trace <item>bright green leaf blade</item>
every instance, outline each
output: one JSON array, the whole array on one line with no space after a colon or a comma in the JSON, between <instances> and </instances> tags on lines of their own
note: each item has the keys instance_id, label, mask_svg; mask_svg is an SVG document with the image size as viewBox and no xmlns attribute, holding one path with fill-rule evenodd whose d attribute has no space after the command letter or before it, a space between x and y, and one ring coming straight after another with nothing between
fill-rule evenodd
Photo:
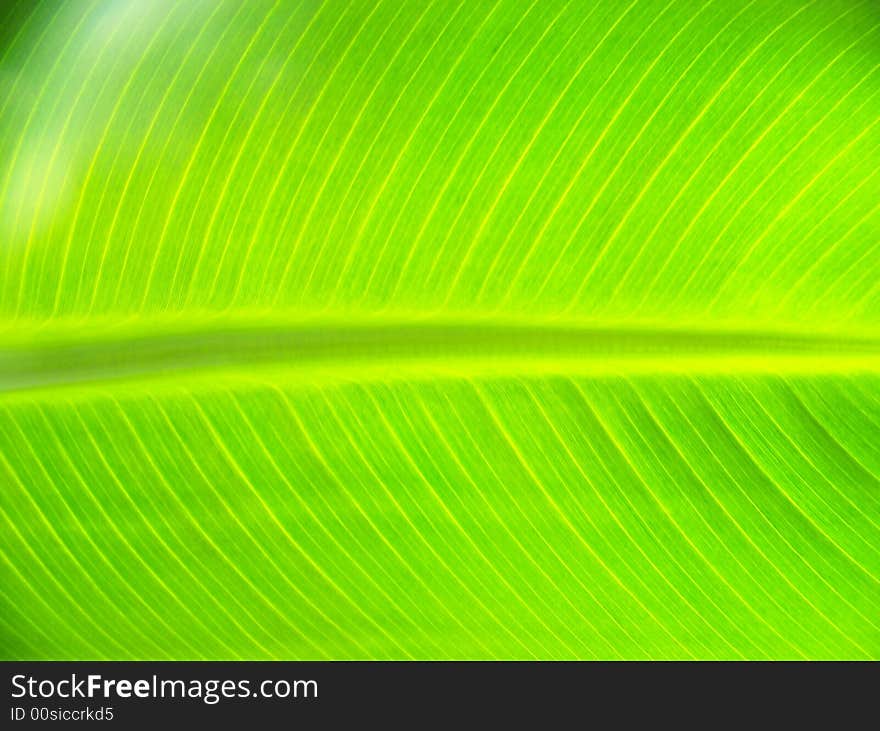
<instances>
[{"instance_id":1,"label":"bright green leaf blade","mask_svg":"<svg viewBox=\"0 0 880 731\"><path fill-rule=\"evenodd\" d=\"M869 0L554 2L141 3L101 0L88 3L10 5L0 25L0 465L3 520L2 655L8 658L877 658L880 654L880 177L880 14Z\"/></svg>"},{"instance_id":2,"label":"bright green leaf blade","mask_svg":"<svg viewBox=\"0 0 880 731\"><path fill-rule=\"evenodd\" d=\"M59 403L16 403L3 410L3 471L12 488L4 500L8 565L30 572L6 583L10 622L30 622L41 630L6 634L7 654L63 656L280 657L865 657L877 654L878 448L863 435L877 432L877 402L860 407L860 388L876 389L877 380L671 377L577 381L563 378L279 388L272 386L117 397L114 393ZM848 409L843 426L828 410Z\"/></svg>"}]
</instances>

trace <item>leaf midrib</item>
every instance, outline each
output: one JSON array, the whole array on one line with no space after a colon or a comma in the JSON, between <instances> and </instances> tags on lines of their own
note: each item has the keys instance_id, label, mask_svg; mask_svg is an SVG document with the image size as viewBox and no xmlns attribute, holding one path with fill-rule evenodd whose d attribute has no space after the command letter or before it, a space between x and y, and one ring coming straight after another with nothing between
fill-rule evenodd
<instances>
[{"instance_id":1,"label":"leaf midrib","mask_svg":"<svg viewBox=\"0 0 880 731\"><path fill-rule=\"evenodd\" d=\"M96 332L80 326L49 333L20 331L0 343L0 392L16 392L88 383L114 383L122 381L231 373L253 373L268 369L313 377L341 373L358 376L451 372L459 374L552 372L569 373L667 372L709 372L880 371L880 338L862 335L736 329L521 322L356 319L286 323L206 321L193 326L160 324L149 327L110 328Z\"/></svg>"}]
</instances>

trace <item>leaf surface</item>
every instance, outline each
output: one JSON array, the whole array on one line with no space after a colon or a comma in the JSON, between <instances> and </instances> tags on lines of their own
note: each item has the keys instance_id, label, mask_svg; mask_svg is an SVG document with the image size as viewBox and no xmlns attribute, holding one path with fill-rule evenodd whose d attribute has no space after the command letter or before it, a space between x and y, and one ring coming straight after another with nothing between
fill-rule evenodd
<instances>
[{"instance_id":1,"label":"leaf surface","mask_svg":"<svg viewBox=\"0 0 880 731\"><path fill-rule=\"evenodd\" d=\"M629 2L286 2L144 3L100 0L52 5L9 3L0 26L0 466L3 571L0 652L6 659L405 658L874 658L880 656L880 15L870 0L633 0Z\"/></svg>"}]
</instances>

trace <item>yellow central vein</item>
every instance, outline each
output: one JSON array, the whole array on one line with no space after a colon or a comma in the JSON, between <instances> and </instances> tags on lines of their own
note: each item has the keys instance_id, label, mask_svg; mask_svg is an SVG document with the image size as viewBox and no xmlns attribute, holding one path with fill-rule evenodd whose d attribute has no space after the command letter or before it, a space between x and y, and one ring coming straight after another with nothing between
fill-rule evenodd
<instances>
[{"instance_id":1,"label":"yellow central vein","mask_svg":"<svg viewBox=\"0 0 880 731\"><path fill-rule=\"evenodd\" d=\"M149 323L100 329L65 326L60 329L16 328L0 334L0 393L80 384L217 375L253 375L268 370L311 379L333 375L368 380L402 377L433 377L441 374L467 377L539 373L592 374L635 373L826 373L880 372L880 338L872 333L847 334L645 326L605 326L550 323L432 320L359 320L280 322L258 321L204 322L199 325Z\"/></svg>"}]
</instances>

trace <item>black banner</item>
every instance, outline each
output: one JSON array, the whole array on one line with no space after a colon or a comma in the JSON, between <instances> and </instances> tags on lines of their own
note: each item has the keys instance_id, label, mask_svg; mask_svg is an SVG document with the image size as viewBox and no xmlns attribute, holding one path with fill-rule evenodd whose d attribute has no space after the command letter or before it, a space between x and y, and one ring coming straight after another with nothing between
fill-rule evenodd
<instances>
[{"instance_id":1,"label":"black banner","mask_svg":"<svg viewBox=\"0 0 880 731\"><path fill-rule=\"evenodd\" d=\"M431 722L479 724L504 722L549 727L577 725L606 727L610 718L615 724L631 721L695 722L709 726L736 718L742 722L790 724L797 716L838 727L857 727L876 714L877 666L865 663L660 663L362 662L3 662L7 699L6 721L17 726L42 721L77 724L96 723L126 728L140 723L217 723L324 724L338 720L419 726Z\"/></svg>"}]
</instances>

